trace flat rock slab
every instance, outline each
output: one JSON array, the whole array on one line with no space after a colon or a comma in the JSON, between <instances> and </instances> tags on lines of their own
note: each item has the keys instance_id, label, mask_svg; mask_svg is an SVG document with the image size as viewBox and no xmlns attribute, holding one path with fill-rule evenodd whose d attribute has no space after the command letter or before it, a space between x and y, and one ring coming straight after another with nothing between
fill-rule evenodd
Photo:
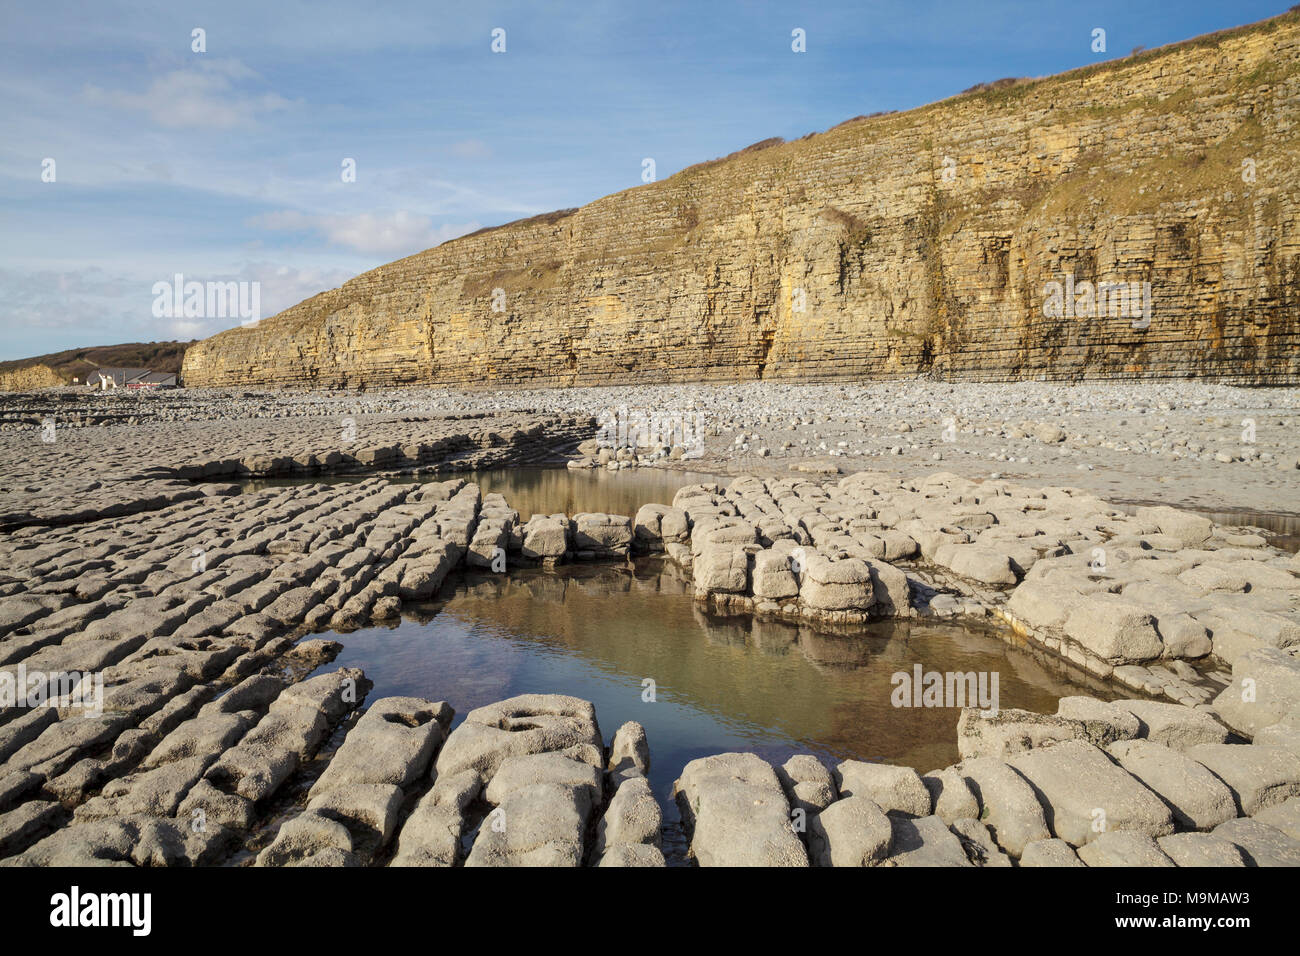
<instances>
[{"instance_id":1,"label":"flat rock slab","mask_svg":"<svg viewBox=\"0 0 1300 956\"><path fill-rule=\"evenodd\" d=\"M979 818L991 831L998 844L1012 857L1020 857L1029 844L1051 837L1044 808L1030 784L1008 764L994 757L984 757L962 762L957 769L980 804Z\"/></svg>"},{"instance_id":2,"label":"flat rock slab","mask_svg":"<svg viewBox=\"0 0 1300 956\"><path fill-rule=\"evenodd\" d=\"M1011 758L1009 764L1033 786L1046 812L1047 822L1054 835L1080 848L1106 832L1130 830L1153 838L1174 832L1173 813L1158 797L1094 746L1077 741L1066 741L1050 747L1031 751Z\"/></svg>"},{"instance_id":3,"label":"flat rock slab","mask_svg":"<svg viewBox=\"0 0 1300 956\"><path fill-rule=\"evenodd\" d=\"M482 707L468 713L463 723L452 732L441 749L435 764L438 776L451 776L470 768L486 779L491 779L503 760L512 756L576 750L590 753L593 766L603 766L603 744L593 706L588 701L561 695L528 694Z\"/></svg>"},{"instance_id":4,"label":"flat rock slab","mask_svg":"<svg viewBox=\"0 0 1300 956\"><path fill-rule=\"evenodd\" d=\"M560 753L550 752L538 754L507 757L502 762L486 788L485 797L490 804L501 805L512 792L536 785L550 784L587 790L587 801L595 806L600 803L603 791L601 770L595 766L572 759Z\"/></svg>"},{"instance_id":5,"label":"flat rock slab","mask_svg":"<svg viewBox=\"0 0 1300 956\"><path fill-rule=\"evenodd\" d=\"M1079 858L1089 867L1171 867L1177 865L1160 848L1156 841L1146 834L1130 831L1108 831L1098 835L1095 839L1080 847L1078 851Z\"/></svg>"},{"instance_id":6,"label":"flat rock slab","mask_svg":"<svg viewBox=\"0 0 1300 956\"><path fill-rule=\"evenodd\" d=\"M1300 756L1282 749L1258 745L1204 744L1189 748L1187 754L1210 770L1231 789L1241 814L1248 816L1300 794Z\"/></svg>"},{"instance_id":7,"label":"flat rock slab","mask_svg":"<svg viewBox=\"0 0 1300 956\"><path fill-rule=\"evenodd\" d=\"M943 822L939 817L934 815L917 818L892 812L889 816L892 829L890 854L882 863L886 866L913 867L958 867L971 865L961 841Z\"/></svg>"},{"instance_id":8,"label":"flat rock slab","mask_svg":"<svg viewBox=\"0 0 1300 956\"><path fill-rule=\"evenodd\" d=\"M1211 715L1199 710L1180 704L1131 699L1112 701L1114 706L1124 709L1136 716L1141 723L1140 736L1176 750L1184 750L1202 743L1225 743L1229 737L1229 731Z\"/></svg>"},{"instance_id":9,"label":"flat rock slab","mask_svg":"<svg viewBox=\"0 0 1300 956\"><path fill-rule=\"evenodd\" d=\"M1254 737L1262 730L1281 721L1289 715L1300 712L1300 659L1273 647L1250 650L1232 662L1232 681L1214 700L1213 706L1229 726L1248 737Z\"/></svg>"},{"instance_id":10,"label":"flat rock slab","mask_svg":"<svg viewBox=\"0 0 1300 956\"><path fill-rule=\"evenodd\" d=\"M915 816L929 816L932 810L930 794L913 768L851 760L846 760L837 765L835 777L841 797L862 796L874 801L885 812L897 811Z\"/></svg>"},{"instance_id":11,"label":"flat rock slab","mask_svg":"<svg viewBox=\"0 0 1300 956\"><path fill-rule=\"evenodd\" d=\"M1082 867L1087 866L1079 858L1074 848L1063 840L1055 838L1050 838L1035 841L1026 845L1020 859L1020 867Z\"/></svg>"},{"instance_id":12,"label":"flat rock slab","mask_svg":"<svg viewBox=\"0 0 1300 956\"><path fill-rule=\"evenodd\" d=\"M1123 737L1126 728L1122 720L1078 719L1069 716L1040 714L1016 709L1004 709L993 713L972 708L964 708L957 722L958 748L963 760L982 757L1005 757L1066 740L1085 740L1101 746Z\"/></svg>"},{"instance_id":13,"label":"flat rock slab","mask_svg":"<svg viewBox=\"0 0 1300 956\"><path fill-rule=\"evenodd\" d=\"M384 784L406 789L427 772L434 755L443 738L445 725L450 723L452 712L448 705L411 697L393 697L380 700L372 705L347 735L342 745L311 789L311 795L327 792L333 788L350 784Z\"/></svg>"},{"instance_id":14,"label":"flat rock slab","mask_svg":"<svg viewBox=\"0 0 1300 956\"><path fill-rule=\"evenodd\" d=\"M1247 863L1244 854L1235 844L1212 833L1186 832L1163 836L1156 840L1160 850L1180 867L1245 867Z\"/></svg>"},{"instance_id":15,"label":"flat rock slab","mask_svg":"<svg viewBox=\"0 0 1300 956\"><path fill-rule=\"evenodd\" d=\"M1130 712L1109 702L1086 696L1067 696L1058 701L1057 716L1083 723L1083 738L1098 746L1104 746L1114 741L1132 739L1141 736L1141 722Z\"/></svg>"},{"instance_id":16,"label":"flat rock slab","mask_svg":"<svg viewBox=\"0 0 1300 956\"><path fill-rule=\"evenodd\" d=\"M1300 797L1291 797L1282 803L1271 806L1255 813L1252 817L1260 822L1280 829L1293 839L1300 840Z\"/></svg>"},{"instance_id":17,"label":"flat rock slab","mask_svg":"<svg viewBox=\"0 0 1300 956\"><path fill-rule=\"evenodd\" d=\"M1300 867L1300 843L1279 829L1249 818L1238 818L1223 823L1213 831L1213 835L1234 844L1246 855L1248 864L1259 867Z\"/></svg>"},{"instance_id":18,"label":"flat rock slab","mask_svg":"<svg viewBox=\"0 0 1300 956\"><path fill-rule=\"evenodd\" d=\"M484 820L465 863L466 866L521 866L576 867L582 864L584 856L584 838L591 809L589 788L550 783L539 783L511 791Z\"/></svg>"},{"instance_id":19,"label":"flat rock slab","mask_svg":"<svg viewBox=\"0 0 1300 956\"><path fill-rule=\"evenodd\" d=\"M1194 830L1210 830L1239 813L1232 791L1221 780L1199 763L1183 753L1147 740L1126 740L1111 744L1107 752L1128 772L1158 795L1172 809L1178 827Z\"/></svg>"}]
</instances>

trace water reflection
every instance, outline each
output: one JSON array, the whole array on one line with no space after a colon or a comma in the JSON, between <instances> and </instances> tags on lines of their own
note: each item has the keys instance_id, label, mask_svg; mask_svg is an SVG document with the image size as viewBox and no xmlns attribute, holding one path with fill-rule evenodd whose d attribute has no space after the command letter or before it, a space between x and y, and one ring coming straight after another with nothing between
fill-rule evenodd
<instances>
[{"instance_id":1,"label":"water reflection","mask_svg":"<svg viewBox=\"0 0 1300 956\"><path fill-rule=\"evenodd\" d=\"M634 516L641 506L647 503L670 504L678 489L691 484L717 482L717 476L699 473L640 468L612 472L607 469L532 468L504 468L465 473L467 479L478 483L482 493L501 493L511 507L519 511L521 520L525 521L535 513L573 515L584 511Z\"/></svg>"},{"instance_id":2,"label":"water reflection","mask_svg":"<svg viewBox=\"0 0 1300 956\"><path fill-rule=\"evenodd\" d=\"M571 469L550 467L521 467L434 474L404 474L384 476L386 480L397 484L436 481L459 478L478 483L483 494L501 493L524 522L534 514L597 512L632 516L645 503L669 504L678 489L689 484L719 482L725 485L729 479L703 473L645 468L628 469L612 472L607 469ZM366 480L370 475L325 475L314 477L296 477L246 480L240 483L245 490L255 491L265 488L318 483L331 484Z\"/></svg>"}]
</instances>

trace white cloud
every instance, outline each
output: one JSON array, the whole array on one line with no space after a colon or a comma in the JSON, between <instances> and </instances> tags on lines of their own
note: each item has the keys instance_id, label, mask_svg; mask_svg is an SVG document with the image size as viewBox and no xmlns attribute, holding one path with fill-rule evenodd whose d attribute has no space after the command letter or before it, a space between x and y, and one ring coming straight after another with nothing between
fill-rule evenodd
<instances>
[{"instance_id":1,"label":"white cloud","mask_svg":"<svg viewBox=\"0 0 1300 956\"><path fill-rule=\"evenodd\" d=\"M55 330L72 328L83 325L100 329L120 315L116 307L136 287L128 277L109 274L97 267L61 270L44 270L26 273L15 270L0 270L0 302L4 303L4 324L14 328Z\"/></svg>"},{"instance_id":2,"label":"white cloud","mask_svg":"<svg viewBox=\"0 0 1300 956\"><path fill-rule=\"evenodd\" d=\"M156 78L142 94L119 90L107 90L88 84L83 92L92 105L146 112L158 126L171 129L193 127L222 129L250 125L261 115L291 107L290 101L273 92L252 93L236 89L237 82L257 79L257 74L236 59L199 60L197 66L171 71Z\"/></svg>"},{"instance_id":3,"label":"white cloud","mask_svg":"<svg viewBox=\"0 0 1300 956\"><path fill-rule=\"evenodd\" d=\"M167 326L169 339L186 340L205 337L209 334L208 323L197 320L178 319L170 322Z\"/></svg>"},{"instance_id":4,"label":"white cloud","mask_svg":"<svg viewBox=\"0 0 1300 956\"><path fill-rule=\"evenodd\" d=\"M314 232L334 244L365 254L395 257L420 251L481 228L478 222L433 226L431 218L401 211L385 214L364 213L353 215L311 215L292 210L286 210L253 217L249 225L270 230Z\"/></svg>"},{"instance_id":5,"label":"white cloud","mask_svg":"<svg viewBox=\"0 0 1300 956\"><path fill-rule=\"evenodd\" d=\"M2 349L12 357L56 351L62 348L139 341L203 338L238 324L238 317L155 317L152 312L155 282L173 283L175 273L145 274L111 273L97 267L28 271L0 269L0 326L14 339ZM321 292L338 287L354 275L354 271L338 268L298 268L271 261L244 262L238 269L207 273L178 267L185 281L212 282L257 282L259 287L260 318L269 317ZM66 344L70 333L77 336L73 342ZM19 346L18 338L32 344Z\"/></svg>"},{"instance_id":6,"label":"white cloud","mask_svg":"<svg viewBox=\"0 0 1300 956\"><path fill-rule=\"evenodd\" d=\"M245 264L235 278L247 281L258 281L261 285L262 314L264 318L273 315L319 293L339 286L354 276L355 272L334 268L297 268L274 262L255 262Z\"/></svg>"}]
</instances>

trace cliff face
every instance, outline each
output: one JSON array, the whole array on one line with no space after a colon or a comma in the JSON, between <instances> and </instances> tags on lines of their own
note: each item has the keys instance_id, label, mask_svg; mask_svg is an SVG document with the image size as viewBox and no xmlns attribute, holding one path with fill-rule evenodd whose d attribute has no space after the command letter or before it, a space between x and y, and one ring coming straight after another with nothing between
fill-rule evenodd
<instances>
[{"instance_id":1,"label":"cliff face","mask_svg":"<svg viewBox=\"0 0 1300 956\"><path fill-rule=\"evenodd\" d=\"M1300 14L1038 81L968 94L910 112L860 119L803 140L752 150L558 213L467 236L375 270L251 327L232 329L189 348L182 372L187 385L555 385L704 380L876 378L927 373L952 379L1208 377L1250 383L1300 383ZM1134 298L1087 318L1086 283L1133 283Z\"/></svg>"},{"instance_id":2,"label":"cliff face","mask_svg":"<svg viewBox=\"0 0 1300 956\"><path fill-rule=\"evenodd\" d=\"M0 370L0 391L30 391L64 384L63 380L50 368L42 363L9 371Z\"/></svg>"}]
</instances>

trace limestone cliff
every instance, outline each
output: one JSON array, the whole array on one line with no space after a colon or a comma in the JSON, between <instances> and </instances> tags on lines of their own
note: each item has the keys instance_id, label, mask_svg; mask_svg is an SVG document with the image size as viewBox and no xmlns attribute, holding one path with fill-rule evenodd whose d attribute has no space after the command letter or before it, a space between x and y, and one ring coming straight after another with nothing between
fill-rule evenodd
<instances>
[{"instance_id":1,"label":"limestone cliff","mask_svg":"<svg viewBox=\"0 0 1300 956\"><path fill-rule=\"evenodd\" d=\"M63 380L46 364L37 364L8 371L0 369L0 391L30 391L64 384Z\"/></svg>"},{"instance_id":2,"label":"limestone cliff","mask_svg":"<svg viewBox=\"0 0 1300 956\"><path fill-rule=\"evenodd\" d=\"M182 374L187 385L591 384L648 381L869 378L925 374L956 379L1203 376L1252 383L1300 383L1300 14L1287 16L1053 77L971 92L910 112L858 119L799 141L759 147L569 210L482 231L371 271L251 327L231 329L188 349ZM1149 283L1150 310L1079 318L1052 306L1053 281L1081 292L1089 282Z\"/></svg>"}]
</instances>

